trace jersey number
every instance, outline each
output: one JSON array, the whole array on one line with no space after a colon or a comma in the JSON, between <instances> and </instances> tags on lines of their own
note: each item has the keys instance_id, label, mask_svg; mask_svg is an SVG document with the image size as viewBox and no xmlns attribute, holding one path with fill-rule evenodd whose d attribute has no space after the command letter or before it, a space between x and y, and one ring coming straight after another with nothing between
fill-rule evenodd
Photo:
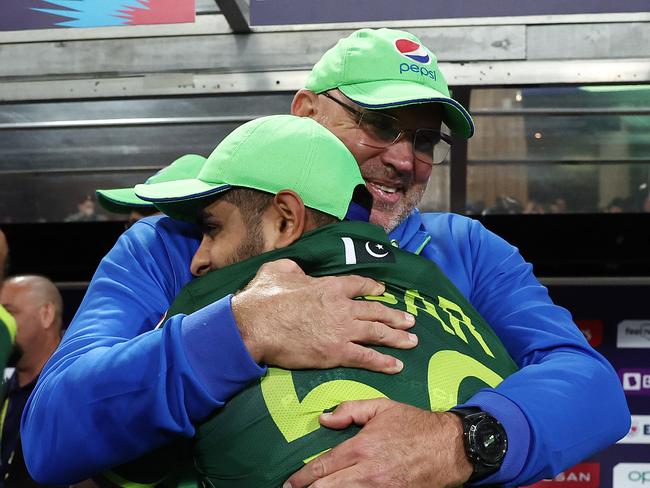
<instances>
[{"instance_id":1,"label":"jersey number","mask_svg":"<svg viewBox=\"0 0 650 488\"><path fill-rule=\"evenodd\" d=\"M325 410L336 406L343 401L387 398L382 392L368 385L353 380L335 380L322 383L309 392L301 401L298 397L293 380L292 372L283 369L269 368L267 374L261 382L261 390L267 407L273 420L287 442L291 442L312 432L319 428L318 416ZM493 387L499 384L503 378L475 359L459 352L450 350L444 350L436 353L429 359L427 384L431 411L445 411L456 405L461 384L467 378L474 377Z\"/></svg>"}]
</instances>

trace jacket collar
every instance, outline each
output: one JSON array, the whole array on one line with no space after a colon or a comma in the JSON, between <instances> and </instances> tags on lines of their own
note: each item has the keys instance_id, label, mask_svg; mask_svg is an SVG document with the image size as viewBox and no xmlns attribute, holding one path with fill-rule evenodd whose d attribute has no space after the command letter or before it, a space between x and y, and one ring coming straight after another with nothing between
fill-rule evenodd
<instances>
[{"instance_id":1,"label":"jacket collar","mask_svg":"<svg viewBox=\"0 0 650 488\"><path fill-rule=\"evenodd\" d=\"M417 207L402 223L389 234L390 239L392 244L397 247L416 254L420 254L424 246L431 240L431 236L426 232L422 223L421 215Z\"/></svg>"}]
</instances>

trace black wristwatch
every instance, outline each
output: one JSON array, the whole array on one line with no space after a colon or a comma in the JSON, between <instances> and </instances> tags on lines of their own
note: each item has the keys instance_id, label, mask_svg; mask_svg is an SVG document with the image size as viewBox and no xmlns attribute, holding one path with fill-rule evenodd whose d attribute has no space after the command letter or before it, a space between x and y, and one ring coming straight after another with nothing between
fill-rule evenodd
<instances>
[{"instance_id":1,"label":"black wristwatch","mask_svg":"<svg viewBox=\"0 0 650 488\"><path fill-rule=\"evenodd\" d=\"M494 473L501 467L507 451L507 435L501 424L491 415L475 407L453 409L449 411L459 416L462 422L465 451L468 459L473 466L473 472L468 481L469 483L481 480Z\"/></svg>"}]
</instances>

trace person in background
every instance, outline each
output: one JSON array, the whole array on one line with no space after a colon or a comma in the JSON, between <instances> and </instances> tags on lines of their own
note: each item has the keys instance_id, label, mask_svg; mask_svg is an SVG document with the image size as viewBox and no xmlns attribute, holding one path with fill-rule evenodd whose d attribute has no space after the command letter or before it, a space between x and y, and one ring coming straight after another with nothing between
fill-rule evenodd
<instances>
[{"instance_id":1,"label":"person in background","mask_svg":"<svg viewBox=\"0 0 650 488\"><path fill-rule=\"evenodd\" d=\"M16 322L14 318L0 303L0 371L6 367L10 355L13 349L16 335ZM0 228L0 290L1 292L4 280L7 273L9 261L9 247L4 233Z\"/></svg>"},{"instance_id":2,"label":"person in background","mask_svg":"<svg viewBox=\"0 0 650 488\"><path fill-rule=\"evenodd\" d=\"M629 197L625 198L619 197L614 197L610 202L603 210L603 213L628 213L634 211L632 199Z\"/></svg>"},{"instance_id":3,"label":"person in background","mask_svg":"<svg viewBox=\"0 0 650 488\"><path fill-rule=\"evenodd\" d=\"M373 200L370 221L388 230L392 244L435 262L493 328L520 369L494 388L483 388L462 406L475 412L441 425L441 414L397 403L348 402L320 421L327 427L342 428L353 422L363 425L359 433L311 462L288 480L286 486L434 486L441 472L457 477L465 459L472 459L474 473L489 475L480 483L520 485L550 477L619 439L629 431L630 417L620 381L611 366L580 337L568 311L555 305L516 249L472 219L448 213L421 214L417 209L434 165L445 160L452 138L441 130L442 123L461 138L470 138L475 129L470 116L451 96L434 54L411 33L389 29L362 29L341 40L313 67L304 89L296 93L290 111L295 115L312 118L333 132L354 155ZM79 479L138 456L180 436L191 437L200 422L253 381L265 375L269 365L297 369L354 366L395 374L403 367L385 348L383 353L363 346L370 343L407 349L413 319L386 307L353 299L358 296L383 294L382 284L356 276L317 278L306 277L298 267L269 262L243 291L223 298L194 314L171 316L160 330L152 331L182 286L192 278L188 267L200 241L193 226L154 216L134 224L102 262L64 342L46 368L26 408L22 424L30 472L41 480ZM478 422L499 420L508 435L508 449L501 463L491 464L485 446L469 446L464 457L430 458ZM219 362L196 360L206 347ZM89 435L96 442L94 450L84 449ZM100 423L105 434L101 439L95 430ZM290 338L300 337L299 348Z\"/></svg>"},{"instance_id":4,"label":"person in background","mask_svg":"<svg viewBox=\"0 0 650 488\"><path fill-rule=\"evenodd\" d=\"M103 189L96 190L97 201L106 210L113 213L128 214L126 226L127 229L140 219L160 213L156 207L151 203L141 199L134 194L133 187L127 188ZM203 156L189 154L182 156L147 179L147 182L156 183L185 178L192 178L196 176L205 160Z\"/></svg>"},{"instance_id":5,"label":"person in background","mask_svg":"<svg viewBox=\"0 0 650 488\"><path fill-rule=\"evenodd\" d=\"M549 208L550 213L555 214L563 214L568 212L568 207L567 203L565 199L561 197L556 197L550 205Z\"/></svg>"},{"instance_id":6,"label":"person in background","mask_svg":"<svg viewBox=\"0 0 650 488\"><path fill-rule=\"evenodd\" d=\"M88 222L105 221L106 217L97 213L96 214L95 203L93 199L90 195L85 195L78 204L76 213L68 215L64 220L64 222Z\"/></svg>"},{"instance_id":7,"label":"person in background","mask_svg":"<svg viewBox=\"0 0 650 488\"><path fill-rule=\"evenodd\" d=\"M495 203L491 206L483 210L482 215L516 214L519 214L523 212L524 208L519 200L513 197L505 195L500 195L502 196L497 197Z\"/></svg>"},{"instance_id":8,"label":"person in background","mask_svg":"<svg viewBox=\"0 0 650 488\"><path fill-rule=\"evenodd\" d=\"M61 339L63 304L61 296L55 285L47 278L35 275L11 276L4 283L0 292L0 304L14 317L17 327L15 349L9 364L16 367L14 372L4 387L1 399L2 405L2 416L0 457L1 461L0 478L4 483L5 488L24 488L45 486L32 479L25 466L19 431L20 420L24 406L35 385L44 364L57 347Z\"/></svg>"}]
</instances>

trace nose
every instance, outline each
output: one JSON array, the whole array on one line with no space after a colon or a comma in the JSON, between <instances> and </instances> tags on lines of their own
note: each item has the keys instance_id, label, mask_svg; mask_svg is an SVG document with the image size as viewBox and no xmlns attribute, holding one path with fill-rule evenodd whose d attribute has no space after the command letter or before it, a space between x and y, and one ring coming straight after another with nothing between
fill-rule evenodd
<instances>
[{"instance_id":1,"label":"nose","mask_svg":"<svg viewBox=\"0 0 650 488\"><path fill-rule=\"evenodd\" d=\"M398 173L411 173L414 171L415 163L415 159L413 149L413 142L412 135L404 132L396 142L384 149L382 159L387 164L393 166Z\"/></svg>"},{"instance_id":2,"label":"nose","mask_svg":"<svg viewBox=\"0 0 650 488\"><path fill-rule=\"evenodd\" d=\"M190 267L190 271L194 276L198 277L202 276L206 274L210 271L210 261L209 254L208 250L207 237L204 236L199 247L195 253L192 259Z\"/></svg>"}]
</instances>

